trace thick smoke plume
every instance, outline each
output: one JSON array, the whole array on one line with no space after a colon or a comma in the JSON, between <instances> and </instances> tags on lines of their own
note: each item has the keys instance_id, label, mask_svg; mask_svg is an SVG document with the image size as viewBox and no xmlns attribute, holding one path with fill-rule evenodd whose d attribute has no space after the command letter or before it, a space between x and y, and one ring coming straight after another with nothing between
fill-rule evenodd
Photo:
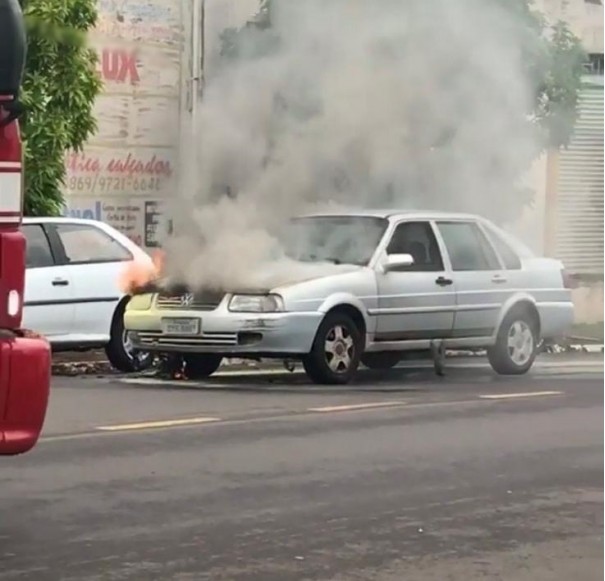
<instances>
[{"instance_id":1,"label":"thick smoke plume","mask_svg":"<svg viewBox=\"0 0 605 581\"><path fill-rule=\"evenodd\" d=\"M312 275L321 266L307 266L304 272L279 254L278 231L294 214L323 206L449 210L468 211L492 217L509 216L517 203L511 191L535 149L531 126L527 121L533 98L518 46L529 32L499 0L289 0L274 3L270 28L251 28L240 35L238 55L220 64L208 78L195 127L190 127L184 142L180 180L173 210L175 230L166 244L168 274L195 286L221 288L266 286L283 277Z\"/></svg>"}]
</instances>

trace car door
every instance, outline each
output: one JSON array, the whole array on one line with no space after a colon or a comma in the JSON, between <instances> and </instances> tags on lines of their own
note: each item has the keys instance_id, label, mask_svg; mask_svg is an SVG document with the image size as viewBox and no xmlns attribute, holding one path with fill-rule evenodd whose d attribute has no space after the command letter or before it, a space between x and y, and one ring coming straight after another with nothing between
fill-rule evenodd
<instances>
[{"instance_id":1,"label":"car door","mask_svg":"<svg viewBox=\"0 0 605 581\"><path fill-rule=\"evenodd\" d=\"M58 222L52 224L52 229L49 233L59 250L61 261L70 274L73 285L75 306L74 321L74 333L80 336L83 341L105 341L109 339L112 318L122 294L119 288L119 278L125 262L133 259L131 252L103 230L93 224L84 222Z\"/></svg>"},{"instance_id":2,"label":"car door","mask_svg":"<svg viewBox=\"0 0 605 581\"><path fill-rule=\"evenodd\" d=\"M531 276L531 272L523 269L520 257L515 250L506 239L506 233L500 231L490 223L481 223L480 227L487 237L498 255L505 270L503 276L507 280L500 284L505 284L507 289L511 290L511 294L516 289L526 289L531 293L534 286L542 286L540 281Z\"/></svg>"},{"instance_id":3,"label":"car door","mask_svg":"<svg viewBox=\"0 0 605 581\"><path fill-rule=\"evenodd\" d=\"M477 223L471 220L465 221L445 220L437 222L437 228L448 254L457 293L457 305L454 326L453 336L458 338L489 337L495 331L501 308L511 292L506 273L491 244Z\"/></svg>"},{"instance_id":4,"label":"car door","mask_svg":"<svg viewBox=\"0 0 605 581\"><path fill-rule=\"evenodd\" d=\"M386 249L387 255L400 254L410 254L414 259L414 264L386 273L377 273L377 284L379 292L376 339L384 341L417 340L449 337L452 333L456 300L456 289L444 267L444 263L432 224L428 221L407 221L398 224L394 230Z\"/></svg>"},{"instance_id":5,"label":"car door","mask_svg":"<svg viewBox=\"0 0 605 581\"><path fill-rule=\"evenodd\" d=\"M75 313L74 298L74 289L69 271L66 267L58 264L45 230L42 224L23 224L22 230L26 238L26 266L23 320L23 327L40 333L48 337L51 342L59 342L67 339L71 332Z\"/></svg>"}]
</instances>

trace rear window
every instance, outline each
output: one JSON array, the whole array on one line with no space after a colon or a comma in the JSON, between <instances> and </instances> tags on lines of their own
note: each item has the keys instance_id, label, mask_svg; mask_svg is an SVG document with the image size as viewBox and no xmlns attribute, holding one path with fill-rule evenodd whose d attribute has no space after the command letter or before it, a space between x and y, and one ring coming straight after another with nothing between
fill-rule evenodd
<instances>
[{"instance_id":1,"label":"rear window","mask_svg":"<svg viewBox=\"0 0 605 581\"><path fill-rule=\"evenodd\" d=\"M535 255L527 247L513 237L508 234L503 230L490 223L483 223L484 230L498 253L502 259L504 264L507 269L512 270L521 268L521 258L531 258Z\"/></svg>"},{"instance_id":2,"label":"rear window","mask_svg":"<svg viewBox=\"0 0 605 581\"><path fill-rule=\"evenodd\" d=\"M437 224L449 255L453 271L483 271L499 269L499 263L496 255L482 232L475 223L467 222L438 222Z\"/></svg>"}]
</instances>

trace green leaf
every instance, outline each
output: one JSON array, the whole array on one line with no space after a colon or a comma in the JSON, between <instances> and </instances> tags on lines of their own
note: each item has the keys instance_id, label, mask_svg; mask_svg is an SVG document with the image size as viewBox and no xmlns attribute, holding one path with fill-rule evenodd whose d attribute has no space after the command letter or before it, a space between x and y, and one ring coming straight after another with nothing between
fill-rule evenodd
<instances>
[{"instance_id":1,"label":"green leaf","mask_svg":"<svg viewBox=\"0 0 605 581\"><path fill-rule=\"evenodd\" d=\"M25 174L25 214L30 215L55 215L61 212L64 202L62 191L66 174L64 156L71 149L79 150L94 133L97 127L93 112L94 101L102 88L102 83L95 69L96 53L87 46L87 34L97 20L96 0L25 0L23 4L28 40L28 51L21 96L26 109L22 124L24 142Z\"/></svg>"}]
</instances>

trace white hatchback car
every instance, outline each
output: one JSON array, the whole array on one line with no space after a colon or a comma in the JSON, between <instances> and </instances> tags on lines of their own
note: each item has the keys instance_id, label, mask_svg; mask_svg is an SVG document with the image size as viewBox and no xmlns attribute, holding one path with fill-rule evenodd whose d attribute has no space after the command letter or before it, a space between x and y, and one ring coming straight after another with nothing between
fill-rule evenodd
<instances>
[{"instance_id":1,"label":"white hatchback car","mask_svg":"<svg viewBox=\"0 0 605 581\"><path fill-rule=\"evenodd\" d=\"M54 351L67 350L83 350L104 347L111 365L122 372L134 371L150 364L151 354L133 351L123 328L123 313L129 298L119 287L119 279L128 262L151 263L151 258L139 247L122 234L107 224L98 221L70 218L24 218L22 228L26 241L26 276L23 327L38 332L47 337Z\"/></svg>"},{"instance_id":2,"label":"white hatchback car","mask_svg":"<svg viewBox=\"0 0 605 581\"><path fill-rule=\"evenodd\" d=\"M470 215L388 211L306 216L293 220L288 230L287 254L298 261L340 265L321 270L320 276L287 277L271 288L245 292L229 289L221 293L176 288L133 297L125 312L125 324L136 348L183 355L189 377L209 375L218 368L222 357L267 357L300 358L309 377L318 383L346 383L352 378L360 362L371 368L394 367L404 352L449 348L487 348L490 364L500 374L521 374L531 369L541 338L549 339L565 333L573 323L573 306L563 266L558 260L537 257L486 219Z\"/></svg>"}]
</instances>

